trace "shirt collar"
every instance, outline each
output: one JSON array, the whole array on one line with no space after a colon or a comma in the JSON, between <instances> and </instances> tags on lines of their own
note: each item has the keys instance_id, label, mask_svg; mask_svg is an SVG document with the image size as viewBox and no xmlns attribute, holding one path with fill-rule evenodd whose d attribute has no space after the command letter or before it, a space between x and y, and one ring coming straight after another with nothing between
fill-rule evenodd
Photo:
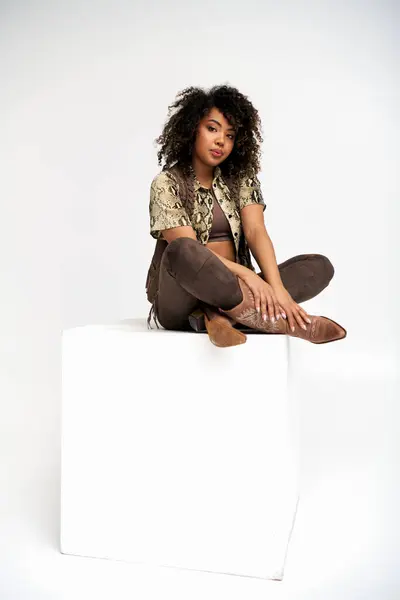
<instances>
[{"instance_id":1,"label":"shirt collar","mask_svg":"<svg viewBox=\"0 0 400 600\"><path fill-rule=\"evenodd\" d=\"M193 166L190 166L190 168L191 172L194 177L194 190L196 191L201 187L203 187L197 178L194 171ZM214 175L212 183L212 186L221 175L221 170L219 166L216 166L214 170Z\"/></svg>"}]
</instances>

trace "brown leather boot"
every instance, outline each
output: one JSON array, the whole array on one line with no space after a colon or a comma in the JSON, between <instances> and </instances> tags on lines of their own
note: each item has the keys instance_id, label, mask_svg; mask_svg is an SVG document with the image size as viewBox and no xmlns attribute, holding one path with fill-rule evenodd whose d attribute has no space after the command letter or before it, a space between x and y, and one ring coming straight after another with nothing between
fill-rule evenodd
<instances>
[{"instance_id":1,"label":"brown leather boot","mask_svg":"<svg viewBox=\"0 0 400 600\"><path fill-rule=\"evenodd\" d=\"M218 347L227 347L239 345L245 343L247 339L247 336L233 327L233 321L228 317L220 313L218 310L208 306L203 307L206 328L211 342Z\"/></svg>"},{"instance_id":2,"label":"brown leather boot","mask_svg":"<svg viewBox=\"0 0 400 600\"><path fill-rule=\"evenodd\" d=\"M226 315L235 321L243 324L253 329L259 330L268 333L284 334L294 337L298 337L317 344L327 343L345 338L347 334L346 330L334 321L326 317L309 315L311 320L311 324L307 323L307 331L295 323L295 332L292 332L286 319L281 318L274 322L269 320L263 321L261 313L256 312L254 297L249 287L238 277L239 284L241 288L243 296L242 302L232 309L228 310L219 309L222 314Z\"/></svg>"}]
</instances>

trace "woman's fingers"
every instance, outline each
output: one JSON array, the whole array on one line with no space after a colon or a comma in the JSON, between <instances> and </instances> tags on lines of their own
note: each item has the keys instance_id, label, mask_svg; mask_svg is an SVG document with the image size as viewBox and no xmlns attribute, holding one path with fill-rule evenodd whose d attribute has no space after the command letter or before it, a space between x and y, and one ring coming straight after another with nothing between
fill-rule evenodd
<instances>
[{"instance_id":1,"label":"woman's fingers","mask_svg":"<svg viewBox=\"0 0 400 600\"><path fill-rule=\"evenodd\" d=\"M282 316L280 307L275 297L267 292L265 295L265 313L263 312L271 322L276 321Z\"/></svg>"},{"instance_id":2,"label":"woman's fingers","mask_svg":"<svg viewBox=\"0 0 400 600\"><path fill-rule=\"evenodd\" d=\"M299 306L300 313L305 321L308 323L311 323L311 320L308 314L305 310L300 307Z\"/></svg>"},{"instance_id":3,"label":"woman's fingers","mask_svg":"<svg viewBox=\"0 0 400 600\"><path fill-rule=\"evenodd\" d=\"M272 316L276 322L279 318L280 314L278 307L279 306L274 296L272 296L271 299L271 310Z\"/></svg>"},{"instance_id":4,"label":"woman's fingers","mask_svg":"<svg viewBox=\"0 0 400 600\"><path fill-rule=\"evenodd\" d=\"M261 314L264 321L269 320L267 319L272 320L272 317L274 317L274 312L275 308L274 303L272 297L263 291L261 293Z\"/></svg>"},{"instance_id":5,"label":"woman's fingers","mask_svg":"<svg viewBox=\"0 0 400 600\"><path fill-rule=\"evenodd\" d=\"M293 316L293 314L291 310L288 310L287 313L287 318L289 325L291 331L293 332L295 329L295 320Z\"/></svg>"},{"instance_id":6,"label":"woman's fingers","mask_svg":"<svg viewBox=\"0 0 400 600\"><path fill-rule=\"evenodd\" d=\"M267 300L265 295L262 291L261 293L261 315L263 320L265 321L267 318Z\"/></svg>"},{"instance_id":7,"label":"woman's fingers","mask_svg":"<svg viewBox=\"0 0 400 600\"><path fill-rule=\"evenodd\" d=\"M306 329L307 323L311 322L306 312L302 307L295 303L295 308L297 321L299 322L300 326Z\"/></svg>"},{"instance_id":8,"label":"woman's fingers","mask_svg":"<svg viewBox=\"0 0 400 600\"><path fill-rule=\"evenodd\" d=\"M308 315L305 310L294 302L290 308L290 310L287 310L288 321L291 331L294 331L294 327L298 326L307 331L307 326L311 321Z\"/></svg>"},{"instance_id":9,"label":"woman's fingers","mask_svg":"<svg viewBox=\"0 0 400 600\"><path fill-rule=\"evenodd\" d=\"M255 306L255 307L258 313L259 312L262 310L261 305L261 297L260 293L256 290L251 290L254 296Z\"/></svg>"},{"instance_id":10,"label":"woman's fingers","mask_svg":"<svg viewBox=\"0 0 400 600\"><path fill-rule=\"evenodd\" d=\"M274 294L268 294L268 295L269 317L271 321L274 319L277 321L282 316L281 313L279 304Z\"/></svg>"},{"instance_id":11,"label":"woman's fingers","mask_svg":"<svg viewBox=\"0 0 400 600\"><path fill-rule=\"evenodd\" d=\"M307 329L305 319L304 321L299 311L295 309L294 312L294 316L299 326L305 330Z\"/></svg>"},{"instance_id":12,"label":"woman's fingers","mask_svg":"<svg viewBox=\"0 0 400 600\"><path fill-rule=\"evenodd\" d=\"M255 307L257 311L264 321L269 320L272 322L277 321L281 318L288 319L289 310L285 309L280 305L275 296L267 286L263 287L256 286L252 287L249 286L253 294ZM299 318L301 326L302 319L295 310L297 305L294 302L294 306L291 309L290 314L292 323L292 327L297 324Z\"/></svg>"},{"instance_id":13,"label":"woman's fingers","mask_svg":"<svg viewBox=\"0 0 400 600\"><path fill-rule=\"evenodd\" d=\"M278 320L282 317L279 304L276 300L274 300L275 314L276 320Z\"/></svg>"},{"instance_id":14,"label":"woman's fingers","mask_svg":"<svg viewBox=\"0 0 400 600\"><path fill-rule=\"evenodd\" d=\"M267 305L268 313L268 317L271 322L273 322L274 317L275 319L274 310L274 304L273 300L272 295L268 294L267 299L268 307Z\"/></svg>"}]
</instances>

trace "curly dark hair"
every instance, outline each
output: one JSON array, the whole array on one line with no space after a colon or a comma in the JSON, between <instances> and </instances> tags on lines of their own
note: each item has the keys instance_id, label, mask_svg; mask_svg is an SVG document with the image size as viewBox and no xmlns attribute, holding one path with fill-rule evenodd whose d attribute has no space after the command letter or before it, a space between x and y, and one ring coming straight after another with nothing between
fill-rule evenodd
<instances>
[{"instance_id":1,"label":"curly dark hair","mask_svg":"<svg viewBox=\"0 0 400 600\"><path fill-rule=\"evenodd\" d=\"M263 140L261 134L261 121L257 110L246 96L239 92L237 88L224 85L211 87L208 92L198 87L190 87L178 92L176 101L168 107L168 114L169 118L164 126L162 134L154 141L162 147L157 153L159 166L164 156L165 163L163 170L169 169L173 164L178 164L185 175L189 175L192 162L192 153L195 140L197 127L201 119L206 116L212 108L216 107L236 130L235 142L232 151L226 160L220 164L222 174L231 178L252 177L260 171L260 144Z\"/></svg>"}]
</instances>

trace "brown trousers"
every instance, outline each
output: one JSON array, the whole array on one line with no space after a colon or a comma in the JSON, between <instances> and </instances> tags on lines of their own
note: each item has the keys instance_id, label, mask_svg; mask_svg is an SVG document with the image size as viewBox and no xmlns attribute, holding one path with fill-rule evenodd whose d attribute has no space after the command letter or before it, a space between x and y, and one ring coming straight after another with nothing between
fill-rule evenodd
<instances>
[{"instance_id":1,"label":"brown trousers","mask_svg":"<svg viewBox=\"0 0 400 600\"><path fill-rule=\"evenodd\" d=\"M191 312L198 308L202 303L228 310L242 302L242 294L237 278L222 262L215 254L199 242L190 238L181 237L168 244L161 259L158 292L154 308L157 319L165 329L191 331L188 318ZM305 254L294 256L278 266L283 285L298 304L317 295L328 285L334 274L334 268L328 258L320 254ZM263 278L262 273L257 274Z\"/></svg>"}]
</instances>

